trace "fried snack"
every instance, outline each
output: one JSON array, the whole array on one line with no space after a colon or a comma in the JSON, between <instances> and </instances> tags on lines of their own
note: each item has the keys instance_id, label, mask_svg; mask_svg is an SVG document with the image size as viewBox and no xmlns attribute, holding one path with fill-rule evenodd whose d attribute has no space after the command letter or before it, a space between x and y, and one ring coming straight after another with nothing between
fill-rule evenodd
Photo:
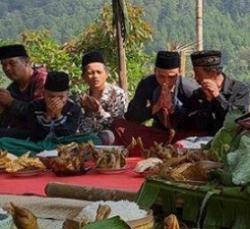
<instances>
[{"instance_id":1,"label":"fried snack","mask_svg":"<svg viewBox=\"0 0 250 229\"><path fill-rule=\"evenodd\" d=\"M169 154L172 155L168 158L165 157L164 163L160 166L160 172L157 174L162 177L169 180L178 181L190 182L194 181L203 182L208 181L210 172L215 169L222 168L224 164L216 162L206 151L200 149L196 150L182 149L182 151L175 152L173 148ZM162 149L162 145L156 144L154 149ZM170 144L167 148L171 149ZM166 156L166 150L165 153ZM158 154L159 156L159 151Z\"/></svg>"},{"instance_id":2,"label":"fried snack","mask_svg":"<svg viewBox=\"0 0 250 229\"><path fill-rule=\"evenodd\" d=\"M7 151L0 151L0 169L5 169L6 168L6 164L12 160L7 156Z\"/></svg>"},{"instance_id":3,"label":"fried snack","mask_svg":"<svg viewBox=\"0 0 250 229\"><path fill-rule=\"evenodd\" d=\"M174 214L170 214L169 216L164 219L164 229L180 229L179 223L176 216Z\"/></svg>"},{"instance_id":4,"label":"fried snack","mask_svg":"<svg viewBox=\"0 0 250 229\"><path fill-rule=\"evenodd\" d=\"M39 158L35 158L29 157L30 153L27 153L23 155L15 160L11 161L6 164L6 171L9 172L16 172L27 169L45 169L45 167L43 163L41 162Z\"/></svg>"},{"instance_id":5,"label":"fried snack","mask_svg":"<svg viewBox=\"0 0 250 229\"><path fill-rule=\"evenodd\" d=\"M215 169L222 168L223 166L223 164L218 162L208 161L201 161L194 163L190 166L184 171L183 171L182 175L187 179L195 181L207 181L209 172Z\"/></svg>"},{"instance_id":6,"label":"fried snack","mask_svg":"<svg viewBox=\"0 0 250 229\"><path fill-rule=\"evenodd\" d=\"M108 151L102 150L98 152L99 153L95 155L96 161L96 166L97 168L108 169L119 169L125 166L126 162L125 157L122 152L115 150L117 149L112 149L112 151Z\"/></svg>"},{"instance_id":7,"label":"fried snack","mask_svg":"<svg viewBox=\"0 0 250 229\"><path fill-rule=\"evenodd\" d=\"M107 219L111 212L111 208L107 205L104 204L104 205L99 204L97 211L96 218L95 222L96 221L98 221L102 220Z\"/></svg>"},{"instance_id":8,"label":"fried snack","mask_svg":"<svg viewBox=\"0 0 250 229\"><path fill-rule=\"evenodd\" d=\"M87 143L79 144L75 142L72 142L72 143L65 145L61 145L57 147L59 157L64 156L70 155L74 155L81 154L85 156L92 155L94 151L94 145L91 143Z\"/></svg>"},{"instance_id":9,"label":"fried snack","mask_svg":"<svg viewBox=\"0 0 250 229\"><path fill-rule=\"evenodd\" d=\"M49 163L46 163L52 170L54 172L58 175L76 175L85 172L84 161L84 157L89 154L92 154L94 151L93 145L89 143L85 144L78 144L74 142L66 145L62 145L57 148L59 153L59 157L55 158L49 159Z\"/></svg>"},{"instance_id":10,"label":"fried snack","mask_svg":"<svg viewBox=\"0 0 250 229\"><path fill-rule=\"evenodd\" d=\"M181 164L177 166L170 171L168 175L169 178L171 178L176 181L183 181L187 180L182 173L193 164L191 163L185 163Z\"/></svg>"},{"instance_id":11,"label":"fried snack","mask_svg":"<svg viewBox=\"0 0 250 229\"><path fill-rule=\"evenodd\" d=\"M75 155L71 157L59 157L52 160L51 165L52 171L59 175L68 175L81 172L84 168L84 161L82 156L80 155Z\"/></svg>"},{"instance_id":12,"label":"fried snack","mask_svg":"<svg viewBox=\"0 0 250 229\"><path fill-rule=\"evenodd\" d=\"M203 182L208 181L208 175L211 171L215 169L222 168L223 164L218 162L210 161L200 161L196 162L185 162L178 165L172 168L167 166L162 166L159 175L164 178L171 180L178 181L198 181Z\"/></svg>"},{"instance_id":13,"label":"fried snack","mask_svg":"<svg viewBox=\"0 0 250 229\"><path fill-rule=\"evenodd\" d=\"M37 219L35 215L27 209L23 208L20 207L15 205L14 203L10 202L10 212L13 217L13 219L14 223L18 229L38 229Z\"/></svg>"}]
</instances>

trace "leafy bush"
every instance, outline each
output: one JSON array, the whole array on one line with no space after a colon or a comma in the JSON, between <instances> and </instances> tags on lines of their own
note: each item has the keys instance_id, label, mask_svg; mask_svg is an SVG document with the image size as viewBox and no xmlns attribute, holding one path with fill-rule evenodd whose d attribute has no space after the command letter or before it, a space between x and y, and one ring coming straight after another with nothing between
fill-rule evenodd
<instances>
[{"instance_id":1,"label":"leafy bush","mask_svg":"<svg viewBox=\"0 0 250 229\"><path fill-rule=\"evenodd\" d=\"M84 53L90 51L97 50L102 51L104 55L111 74L111 81L117 81L118 77L117 70L118 62L118 57L116 43L116 39L112 22L112 9L110 6L106 5L103 9L99 18L95 22L85 29L81 35L74 40L66 44L65 48L71 55ZM149 69L149 65L151 61L149 57L144 50L146 41L150 40L152 31L151 32L150 26L143 18L143 12L142 8L136 6L128 5L129 31L125 44L127 60L127 65L128 73L127 71L129 86L129 91L133 93L138 82L144 74L146 74Z\"/></svg>"}]
</instances>

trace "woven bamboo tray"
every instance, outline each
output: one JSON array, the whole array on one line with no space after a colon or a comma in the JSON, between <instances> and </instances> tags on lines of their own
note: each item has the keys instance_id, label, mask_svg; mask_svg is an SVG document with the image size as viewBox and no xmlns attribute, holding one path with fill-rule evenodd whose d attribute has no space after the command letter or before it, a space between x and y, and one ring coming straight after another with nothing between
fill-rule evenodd
<instances>
[{"instance_id":1,"label":"woven bamboo tray","mask_svg":"<svg viewBox=\"0 0 250 229\"><path fill-rule=\"evenodd\" d=\"M152 210L149 211L147 216L141 219L133 220L127 222L132 229L153 229L154 227L154 218L152 212Z\"/></svg>"}]
</instances>

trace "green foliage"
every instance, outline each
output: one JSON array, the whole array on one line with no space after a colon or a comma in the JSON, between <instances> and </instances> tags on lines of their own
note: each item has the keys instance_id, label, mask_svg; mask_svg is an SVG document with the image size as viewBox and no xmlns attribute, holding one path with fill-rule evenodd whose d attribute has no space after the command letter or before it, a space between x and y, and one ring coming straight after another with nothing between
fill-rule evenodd
<instances>
[{"instance_id":1,"label":"green foliage","mask_svg":"<svg viewBox=\"0 0 250 229\"><path fill-rule=\"evenodd\" d=\"M88 224L81 229L100 229L98 228L107 229L111 229L109 228L118 229L127 229L132 228L118 216L113 217L108 219L98 221L94 223Z\"/></svg>"},{"instance_id":2,"label":"green foliage","mask_svg":"<svg viewBox=\"0 0 250 229\"><path fill-rule=\"evenodd\" d=\"M86 43L90 43L87 48L101 49L110 50L106 52L113 77L117 71L114 67L116 62L116 55L113 55L114 51L109 47L114 47L112 28L111 22L112 14L110 11L111 8L100 16L100 10L104 4L110 4L111 0L73 0L62 0L58 1L46 0L10 0L2 0L0 3L0 39L17 39L18 35L24 31L30 30L34 30L38 31L46 29L51 32L51 39L61 43L72 40L76 37L83 31L87 34L93 34L95 30L99 35L86 37ZM127 45L128 65L128 73L130 90L133 90L139 78L140 73L142 75L147 71L149 62L153 63L144 52L144 47L149 56L153 50L154 52L165 48L168 42L177 42L181 44L193 43L195 39L195 1L185 0L174 0L170 1L162 0L127 0L127 2L143 7L144 16L140 12L135 35L137 40L141 32L140 19L142 24L146 21L153 27L152 41L146 43L142 35L142 41L132 44L128 41ZM223 53L223 62L225 67L225 71L238 79L245 80L249 80L250 76L249 64L250 34L250 3L246 0L237 1L233 0L210 0L204 2L204 48L209 49L220 49ZM76 65L80 64L79 58L70 56L75 60ZM137 66L135 61L142 60ZM107 22L102 22L103 18Z\"/></svg>"},{"instance_id":3,"label":"green foliage","mask_svg":"<svg viewBox=\"0 0 250 229\"><path fill-rule=\"evenodd\" d=\"M225 162L227 153L234 149L238 147L239 141L240 140L239 133L239 126L235 123L235 119L241 115L241 112L238 110L233 110L235 111L228 112L226 116L224 121L223 126L216 134L212 140L209 144L209 151L210 153L216 160Z\"/></svg>"},{"instance_id":4,"label":"green foliage","mask_svg":"<svg viewBox=\"0 0 250 229\"><path fill-rule=\"evenodd\" d=\"M9 82L9 81L4 74L3 70L2 69L1 67L0 69L0 87L5 87L3 88L7 87L7 86ZM11 41L5 40L1 40L0 38L0 46L6 45L10 43L11 43Z\"/></svg>"},{"instance_id":5,"label":"green foliage","mask_svg":"<svg viewBox=\"0 0 250 229\"><path fill-rule=\"evenodd\" d=\"M112 8L107 5L103 9L99 18L94 23L87 27L81 35L73 41L68 43L65 47L69 52L74 53L79 53L91 51L95 50L99 50L103 52L107 62L112 78L110 79L117 82L117 72L118 60L116 43L116 39L112 22ZM142 17L143 13L142 8L130 5L128 5L128 12L130 23L130 30L125 44L127 59L128 76L129 86L129 91L134 91L136 86L143 75L145 74L149 67L150 60L148 56L144 50L144 43L151 38L151 30L149 24L144 21Z\"/></svg>"},{"instance_id":6,"label":"green foliage","mask_svg":"<svg viewBox=\"0 0 250 229\"><path fill-rule=\"evenodd\" d=\"M72 41L70 41L62 46L51 35L48 31L31 32L23 32L21 35L21 41L26 47L32 60L36 64L46 64L47 70L60 70L68 72L72 77L72 85L73 91L81 91L86 89L86 85L82 82L80 69L82 52L98 49L104 52L111 75L111 81L117 81L118 75L117 70L118 60L117 54L116 39L112 22L112 9L110 5L104 7L99 18L94 23L87 27L84 32ZM144 52L144 43L151 38L151 30L149 25L142 18L143 12L141 8L129 5L128 8L128 12L130 20L130 31L126 41L126 47L128 71L129 90L133 92L142 76L149 70L150 57Z\"/></svg>"},{"instance_id":7,"label":"green foliage","mask_svg":"<svg viewBox=\"0 0 250 229\"><path fill-rule=\"evenodd\" d=\"M229 167L229 170L232 174L232 180L234 184L239 185L244 185L250 182L250 166L249 168L250 160L250 155L248 150L250 146L250 137L248 133L246 133L246 134L242 136L240 140L239 147L234 151L230 152L227 156L227 163Z\"/></svg>"},{"instance_id":8,"label":"green foliage","mask_svg":"<svg viewBox=\"0 0 250 229\"><path fill-rule=\"evenodd\" d=\"M15 39L19 34L26 30L43 30L45 29L53 31L53 37L62 42L72 38L84 27L97 17L99 9L103 6L103 0L97 0L93 1L87 0L62 0L58 1L46 0L10 0L1 0L0 7L0 37L4 39L13 38Z\"/></svg>"},{"instance_id":9,"label":"green foliage","mask_svg":"<svg viewBox=\"0 0 250 229\"><path fill-rule=\"evenodd\" d=\"M21 35L22 39L22 43L24 44L28 51L32 61L36 64L46 64L47 69L50 70L64 71L69 73L71 77L71 80L73 84L73 91L79 89L85 89L80 85L75 86L75 81L79 82L78 81L80 74L80 68L76 65L74 60L80 59L80 56L75 54L74 56L70 55L67 51L62 48L54 38L53 39L48 31L42 31L38 32L26 32Z\"/></svg>"},{"instance_id":10,"label":"green foliage","mask_svg":"<svg viewBox=\"0 0 250 229\"><path fill-rule=\"evenodd\" d=\"M250 79L250 46L246 47L240 47L237 51L236 49L235 54L228 64L228 72L236 78L240 79L245 80L245 81Z\"/></svg>"}]
</instances>

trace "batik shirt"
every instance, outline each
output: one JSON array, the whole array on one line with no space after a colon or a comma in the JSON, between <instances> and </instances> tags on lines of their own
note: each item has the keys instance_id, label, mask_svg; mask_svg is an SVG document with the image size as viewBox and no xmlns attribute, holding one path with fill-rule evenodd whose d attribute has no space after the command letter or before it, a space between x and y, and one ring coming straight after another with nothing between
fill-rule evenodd
<instances>
[{"instance_id":1,"label":"batik shirt","mask_svg":"<svg viewBox=\"0 0 250 229\"><path fill-rule=\"evenodd\" d=\"M83 133L98 132L104 129L109 129L113 120L118 118L122 118L124 114L127 107L127 95L124 90L117 86L107 83L106 82L105 87L102 96L100 99L100 107L98 112L94 112L90 111L86 112L83 108L82 113L80 119L79 132Z\"/></svg>"}]
</instances>

